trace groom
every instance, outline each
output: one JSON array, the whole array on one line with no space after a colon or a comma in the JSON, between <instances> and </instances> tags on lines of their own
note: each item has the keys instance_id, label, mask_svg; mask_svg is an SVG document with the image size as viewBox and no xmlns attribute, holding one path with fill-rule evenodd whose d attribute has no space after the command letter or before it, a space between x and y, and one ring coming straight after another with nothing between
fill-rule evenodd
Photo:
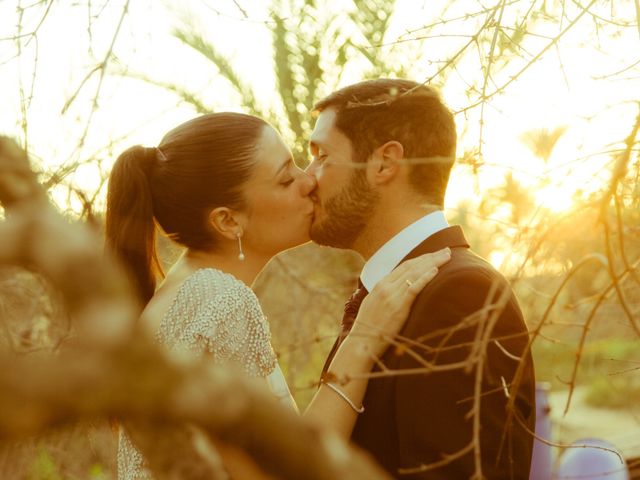
<instances>
[{"instance_id":1,"label":"groom","mask_svg":"<svg viewBox=\"0 0 640 480\"><path fill-rule=\"evenodd\" d=\"M354 84L335 92L316 104L317 121L309 143L313 159L308 170L319 182L313 196L316 205L311 237L319 244L356 250L366 260L357 290L347 306L341 333L325 365L326 369L340 341L350 327L362 297L403 260L450 246L453 257L419 295L401 334L400 345L388 349L375 371L390 370L370 380L363 404L365 411L359 416L351 439L374 456L394 477L412 479L467 479L480 471L485 478L529 479L535 419L533 363L526 347L529 335L516 299L503 275L470 250L460 226L449 226L443 213L444 196L455 155L456 131L452 115L432 88L407 80L381 79ZM515 371L522 362L522 378L517 389L512 387ZM506 409L510 397L514 408Z\"/></svg>"}]
</instances>

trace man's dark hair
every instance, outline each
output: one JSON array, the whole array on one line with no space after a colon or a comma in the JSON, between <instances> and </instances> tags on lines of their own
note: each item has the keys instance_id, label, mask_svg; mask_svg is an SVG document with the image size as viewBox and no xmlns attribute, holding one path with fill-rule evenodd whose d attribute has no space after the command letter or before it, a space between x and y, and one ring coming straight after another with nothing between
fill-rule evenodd
<instances>
[{"instance_id":1,"label":"man's dark hair","mask_svg":"<svg viewBox=\"0 0 640 480\"><path fill-rule=\"evenodd\" d=\"M442 101L437 91L431 87L404 79L378 79L358 83L338 90L317 103L313 108L316 113L333 107L337 113L335 126L350 139L355 161L365 162L376 148L393 139L403 145L405 158L414 162L410 174L411 184L417 192L429 198L432 203L442 207L450 172L455 158L456 140L456 129L452 114Z\"/></svg>"}]
</instances>

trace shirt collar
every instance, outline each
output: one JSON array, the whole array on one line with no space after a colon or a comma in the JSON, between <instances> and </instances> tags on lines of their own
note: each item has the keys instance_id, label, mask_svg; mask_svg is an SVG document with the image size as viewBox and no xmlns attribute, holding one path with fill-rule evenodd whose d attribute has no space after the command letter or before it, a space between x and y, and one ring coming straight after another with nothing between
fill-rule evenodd
<instances>
[{"instance_id":1,"label":"shirt collar","mask_svg":"<svg viewBox=\"0 0 640 480\"><path fill-rule=\"evenodd\" d=\"M375 286L383 277L389 273L399 264L401 260L428 237L450 226L446 220L443 211L435 211L423 217L405 228L389 240L381 247L377 251L364 265L360 278L367 291L371 292Z\"/></svg>"}]
</instances>

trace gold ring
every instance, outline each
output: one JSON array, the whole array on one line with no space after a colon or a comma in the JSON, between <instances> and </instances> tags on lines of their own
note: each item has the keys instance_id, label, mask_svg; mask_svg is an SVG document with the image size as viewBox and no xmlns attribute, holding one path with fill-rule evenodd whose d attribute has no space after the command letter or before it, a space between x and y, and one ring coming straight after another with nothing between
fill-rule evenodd
<instances>
[{"instance_id":1,"label":"gold ring","mask_svg":"<svg viewBox=\"0 0 640 480\"><path fill-rule=\"evenodd\" d=\"M405 280L405 281L408 287L411 287L412 286L412 282L408 279Z\"/></svg>"}]
</instances>

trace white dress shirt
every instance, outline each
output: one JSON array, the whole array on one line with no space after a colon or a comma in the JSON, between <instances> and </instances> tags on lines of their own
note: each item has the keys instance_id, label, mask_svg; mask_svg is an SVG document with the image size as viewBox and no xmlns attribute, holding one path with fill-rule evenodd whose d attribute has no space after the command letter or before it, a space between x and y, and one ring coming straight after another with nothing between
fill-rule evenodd
<instances>
[{"instance_id":1,"label":"white dress shirt","mask_svg":"<svg viewBox=\"0 0 640 480\"><path fill-rule=\"evenodd\" d=\"M450 226L445 218L443 211L435 211L423 217L405 228L389 240L380 248L376 252L364 265L360 278L369 293L383 277L389 273L399 264L401 260L428 237Z\"/></svg>"}]
</instances>

